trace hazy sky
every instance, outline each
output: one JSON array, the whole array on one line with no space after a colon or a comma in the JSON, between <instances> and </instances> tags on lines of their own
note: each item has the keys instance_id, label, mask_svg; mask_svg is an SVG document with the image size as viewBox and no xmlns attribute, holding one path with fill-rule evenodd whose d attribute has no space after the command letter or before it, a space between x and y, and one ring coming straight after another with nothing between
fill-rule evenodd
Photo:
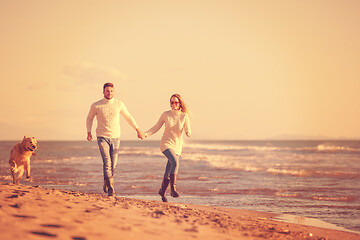
<instances>
[{"instance_id":1,"label":"hazy sky","mask_svg":"<svg viewBox=\"0 0 360 240\"><path fill-rule=\"evenodd\" d=\"M102 98L102 85L109 81L115 83L115 96L124 102L142 130L146 130L154 125L163 111L170 109L169 98L173 93L181 93L193 114L192 119L193 139L259 139L296 137L301 138L360 138L360 0L285 0L273 1L263 0L251 1L231 0L133 1L108 0L102 1L80 0L0 0L0 71L1 87L0 140L21 139L23 135L31 135L43 140L86 140L85 119L92 103ZM136 133L122 120L122 139L136 139ZM161 137L160 133L150 139L157 139Z\"/></svg>"}]
</instances>

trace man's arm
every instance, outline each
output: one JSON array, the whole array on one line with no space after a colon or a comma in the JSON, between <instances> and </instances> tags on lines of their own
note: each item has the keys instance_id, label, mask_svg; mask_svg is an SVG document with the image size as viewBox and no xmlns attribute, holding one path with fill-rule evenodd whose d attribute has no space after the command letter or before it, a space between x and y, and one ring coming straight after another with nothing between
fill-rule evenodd
<instances>
[{"instance_id":1,"label":"man's arm","mask_svg":"<svg viewBox=\"0 0 360 240\"><path fill-rule=\"evenodd\" d=\"M141 139L144 139L145 137L144 133L140 130L136 122L132 116L129 112L124 104L123 104L121 112L122 115L128 123L131 126L135 129L137 133L137 137Z\"/></svg>"},{"instance_id":2,"label":"man's arm","mask_svg":"<svg viewBox=\"0 0 360 240\"><path fill-rule=\"evenodd\" d=\"M96 110L94 106L92 104L90 110L86 119L87 136L87 140L90 141L92 141L93 138L91 132L93 121L94 118L96 114Z\"/></svg>"},{"instance_id":3,"label":"man's arm","mask_svg":"<svg viewBox=\"0 0 360 240\"><path fill-rule=\"evenodd\" d=\"M91 132L88 132L87 135L87 140L91 142L93 138Z\"/></svg>"}]
</instances>

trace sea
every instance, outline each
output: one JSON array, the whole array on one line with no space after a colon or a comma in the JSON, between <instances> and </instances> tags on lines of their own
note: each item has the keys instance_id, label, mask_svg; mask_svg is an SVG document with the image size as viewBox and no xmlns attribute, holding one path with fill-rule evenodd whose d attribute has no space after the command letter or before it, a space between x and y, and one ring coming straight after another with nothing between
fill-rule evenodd
<instances>
[{"instance_id":1,"label":"sea","mask_svg":"<svg viewBox=\"0 0 360 240\"><path fill-rule=\"evenodd\" d=\"M195 204L269 212L278 214L278 220L360 233L360 141L319 140L309 141L304 140L292 141L194 141L185 141L179 169L177 187L181 197L173 198L168 195L168 201L186 204ZM37 155L31 158L31 167L32 183L27 182L24 176L20 184L40 185L49 188L79 191L89 193L105 194L102 190L103 181L102 162L96 141L38 141ZM114 178L116 195L122 197L162 201L158 194L167 160L159 150L159 141L129 141L123 140L120 147L119 160ZM11 182L8 160L10 151L16 141L0 141L0 182Z\"/></svg>"}]
</instances>

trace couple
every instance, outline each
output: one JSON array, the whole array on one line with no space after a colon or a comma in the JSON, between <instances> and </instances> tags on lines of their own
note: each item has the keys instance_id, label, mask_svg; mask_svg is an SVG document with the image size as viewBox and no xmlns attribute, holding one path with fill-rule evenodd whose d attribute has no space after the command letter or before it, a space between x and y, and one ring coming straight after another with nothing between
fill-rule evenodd
<instances>
[{"instance_id":1,"label":"couple","mask_svg":"<svg viewBox=\"0 0 360 240\"><path fill-rule=\"evenodd\" d=\"M189 111L181 96L177 94L172 95L170 99L171 110L164 112L156 124L145 133L141 131L133 118L127 109L124 103L114 98L114 86L111 82L103 85L103 99L92 104L86 120L87 134L87 140L92 141L93 137L91 131L95 115L97 119L97 125L96 132L98 144L103 161L104 184L103 189L110 197L115 195L113 176L117 163L121 132L120 127L120 113L130 125L136 130L138 138L143 139L159 131L163 124L165 124L165 130L161 139L160 146L161 151L168 159L162 184L159 193L163 202L167 202L166 193L167 188L170 182L172 197L180 197L176 190L176 177L179 166L179 159L182 151L183 131L189 138L191 134L190 124L188 115Z\"/></svg>"}]
</instances>

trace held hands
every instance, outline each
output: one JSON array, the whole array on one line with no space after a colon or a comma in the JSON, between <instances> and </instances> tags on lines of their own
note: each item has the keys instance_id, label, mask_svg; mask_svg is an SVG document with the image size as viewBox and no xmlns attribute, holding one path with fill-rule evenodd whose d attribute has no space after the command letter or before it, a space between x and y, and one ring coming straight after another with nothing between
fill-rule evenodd
<instances>
[{"instance_id":1,"label":"held hands","mask_svg":"<svg viewBox=\"0 0 360 240\"><path fill-rule=\"evenodd\" d=\"M138 138L140 138L142 140L146 138L147 136L147 134L145 134L138 128L137 130L136 128Z\"/></svg>"}]
</instances>

